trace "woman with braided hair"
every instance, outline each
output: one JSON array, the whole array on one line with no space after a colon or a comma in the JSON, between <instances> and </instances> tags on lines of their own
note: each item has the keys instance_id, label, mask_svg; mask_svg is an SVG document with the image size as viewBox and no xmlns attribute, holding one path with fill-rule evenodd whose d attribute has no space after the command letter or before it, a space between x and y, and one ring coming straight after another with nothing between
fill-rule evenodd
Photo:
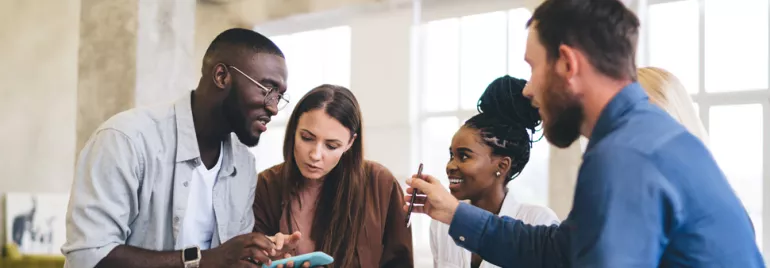
<instances>
[{"instance_id":1,"label":"woman with braided hair","mask_svg":"<svg viewBox=\"0 0 770 268\"><path fill-rule=\"evenodd\" d=\"M479 113L468 120L454 135L450 149L450 158L445 169L450 181L449 188L453 196L460 200L467 200L471 204L495 214L519 219L530 225L546 225L559 224L558 218L552 210L546 207L519 203L512 194L508 193L507 184L519 175L529 160L534 134L541 121L538 111L522 93L527 81L506 75L495 80L490 84L480 98L477 107ZM431 226L431 248L434 259L434 267L451 268L464 268L475 267L491 268L496 266L482 261L480 257L456 245L448 234L449 226L433 219Z\"/></svg>"}]
</instances>

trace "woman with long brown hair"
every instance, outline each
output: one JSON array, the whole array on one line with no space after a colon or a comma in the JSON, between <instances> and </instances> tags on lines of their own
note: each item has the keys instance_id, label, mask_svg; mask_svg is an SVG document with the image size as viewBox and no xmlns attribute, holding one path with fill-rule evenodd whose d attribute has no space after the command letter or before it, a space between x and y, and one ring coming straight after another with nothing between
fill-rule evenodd
<instances>
[{"instance_id":1,"label":"woman with long brown hair","mask_svg":"<svg viewBox=\"0 0 770 268\"><path fill-rule=\"evenodd\" d=\"M403 205L403 191L391 172L378 163L364 160L361 110L353 94L347 88L331 85L322 85L310 91L300 100L289 119L283 147L284 162L260 173L253 208L255 216L255 231L269 234L301 232L302 238L292 255L322 251L334 257L333 267L413 267L411 232L404 224L405 214L401 209Z\"/></svg>"}]
</instances>

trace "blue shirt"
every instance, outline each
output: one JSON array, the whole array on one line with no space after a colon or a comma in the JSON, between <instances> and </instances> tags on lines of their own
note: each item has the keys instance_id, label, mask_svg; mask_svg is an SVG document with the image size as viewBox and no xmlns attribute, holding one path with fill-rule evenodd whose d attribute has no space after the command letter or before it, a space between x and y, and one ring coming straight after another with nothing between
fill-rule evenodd
<instances>
[{"instance_id":1,"label":"blue shirt","mask_svg":"<svg viewBox=\"0 0 770 268\"><path fill-rule=\"evenodd\" d=\"M765 267L764 262L755 242L755 233L747 213L705 145L665 112L649 102L646 93L636 82L621 90L603 110L595 126L584 156L575 191L573 208L568 217L560 226L531 226L510 217L498 217L486 211L461 202L450 224L449 234L458 245L478 254L485 260L504 267Z\"/></svg>"}]
</instances>

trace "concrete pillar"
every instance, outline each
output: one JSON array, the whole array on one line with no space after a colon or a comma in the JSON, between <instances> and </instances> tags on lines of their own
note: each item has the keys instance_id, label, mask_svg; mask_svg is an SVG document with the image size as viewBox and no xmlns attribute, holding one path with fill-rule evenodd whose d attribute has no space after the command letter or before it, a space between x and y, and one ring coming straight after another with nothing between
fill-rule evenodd
<instances>
[{"instance_id":1,"label":"concrete pillar","mask_svg":"<svg viewBox=\"0 0 770 268\"><path fill-rule=\"evenodd\" d=\"M580 166L582 163L582 147L580 141L576 141L569 148L561 149L551 145L549 163L549 206L557 215L562 220L566 219L572 207L574 196L574 192Z\"/></svg>"},{"instance_id":2,"label":"concrete pillar","mask_svg":"<svg viewBox=\"0 0 770 268\"><path fill-rule=\"evenodd\" d=\"M77 100L76 135L77 139L76 148L77 154L92 133L101 123L116 113L138 106L171 101L196 84L191 68L195 23L195 0L112 0L108 1L96 0L82 0L81 7Z\"/></svg>"},{"instance_id":3,"label":"concrete pillar","mask_svg":"<svg viewBox=\"0 0 770 268\"><path fill-rule=\"evenodd\" d=\"M196 0L140 0L137 39L137 51L136 64L137 68L136 87L134 99L137 106L148 105L158 101L172 101L178 99L183 92L193 89L197 84L199 71L195 71L191 67L193 61L202 62L202 57L197 59L193 57L195 30Z\"/></svg>"}]
</instances>

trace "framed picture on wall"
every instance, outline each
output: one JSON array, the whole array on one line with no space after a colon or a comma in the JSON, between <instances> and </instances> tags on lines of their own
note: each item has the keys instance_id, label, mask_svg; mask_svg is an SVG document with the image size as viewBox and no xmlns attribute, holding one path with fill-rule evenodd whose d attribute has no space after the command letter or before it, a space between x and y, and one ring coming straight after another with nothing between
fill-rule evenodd
<instances>
[{"instance_id":1,"label":"framed picture on wall","mask_svg":"<svg viewBox=\"0 0 770 268\"><path fill-rule=\"evenodd\" d=\"M41 255L61 255L60 249L65 240L65 218L68 201L68 194L34 193L6 193L5 198L5 229L6 244L15 244L21 254L26 255L30 254Z\"/></svg>"}]
</instances>

